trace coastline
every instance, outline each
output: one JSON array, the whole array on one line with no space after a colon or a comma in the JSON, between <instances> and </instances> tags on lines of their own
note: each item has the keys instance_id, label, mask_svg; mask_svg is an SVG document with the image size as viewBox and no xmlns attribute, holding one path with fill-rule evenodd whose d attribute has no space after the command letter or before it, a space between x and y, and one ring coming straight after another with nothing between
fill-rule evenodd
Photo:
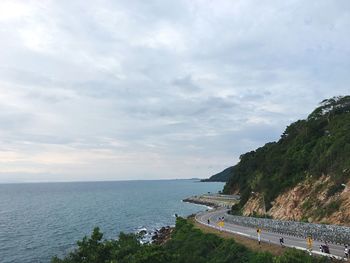
<instances>
[{"instance_id":1,"label":"coastline","mask_svg":"<svg viewBox=\"0 0 350 263\"><path fill-rule=\"evenodd\" d=\"M106 239L117 239L120 233L133 234L144 229L150 233L145 238L149 240L155 231L167 226L175 226L175 213L184 216L190 215L199 211L203 211L207 208L187 204L180 202L184 197L209 192L216 192L222 189L222 184L216 183L205 184L187 180L151 180L146 181L124 181L89 183L80 183L0 184L0 191L3 200L11 200L11 202L2 202L0 210L9 211L0 217L5 226L12 226L23 235L12 235L9 228L4 229L2 238L4 242L0 242L0 262L5 263L20 262L24 263L39 262L49 262L54 255L62 256L67 254L76 247L76 241L81 240L84 236L89 235L95 226L99 226ZM45 230L36 238L30 238L38 234L37 225L38 220L42 223L41 227ZM37 213L37 200L48 200L41 203L41 213ZM58 199L65 209L58 209L53 205ZM26 214L25 218L16 215L22 211ZM13 193L16 193L16 198L12 199ZM32 249L26 249L29 243ZM158 189L153 193L151 189ZM76 209L78 204L81 209Z\"/></svg>"},{"instance_id":2,"label":"coastline","mask_svg":"<svg viewBox=\"0 0 350 263\"><path fill-rule=\"evenodd\" d=\"M148 236L143 242L141 238L141 242L153 244L161 245L165 243L171 238L171 234L174 230L175 229L175 225L170 225L172 226L167 225L157 229L154 229L153 232L147 232L146 228L138 232L138 234L145 234L145 236L149 235ZM181 202L189 203L200 206L206 208L206 211L212 210L220 207L219 205L214 202L207 202L191 197L181 200ZM187 219L193 218L196 214L192 214L185 217ZM176 213L174 216L177 217Z\"/></svg>"},{"instance_id":3,"label":"coastline","mask_svg":"<svg viewBox=\"0 0 350 263\"><path fill-rule=\"evenodd\" d=\"M196 199L189 197L191 198L186 198L182 200L182 202L189 203L197 205L203 206L210 210L220 207L215 204L216 203L210 202L202 201L198 199Z\"/></svg>"},{"instance_id":4,"label":"coastline","mask_svg":"<svg viewBox=\"0 0 350 263\"><path fill-rule=\"evenodd\" d=\"M230 208L234 205L239 201L239 196L232 195L212 194L202 194L204 195L196 196L192 196L184 199L181 201L200 205L203 205L212 209L221 207Z\"/></svg>"},{"instance_id":5,"label":"coastline","mask_svg":"<svg viewBox=\"0 0 350 263\"><path fill-rule=\"evenodd\" d=\"M160 245L166 243L170 238L171 233L172 233L175 228L175 225L170 225L172 226L167 225L149 232L145 232L146 228L138 232L140 235L144 230L144 234L148 235L148 238L146 238L146 242ZM205 202L193 200L190 198L186 198L180 201L182 202L189 203L197 205L206 208L206 211L218 208L214 203L209 202ZM196 214L191 214L186 217L186 218L190 218ZM176 214L173 216L177 217Z\"/></svg>"}]
</instances>

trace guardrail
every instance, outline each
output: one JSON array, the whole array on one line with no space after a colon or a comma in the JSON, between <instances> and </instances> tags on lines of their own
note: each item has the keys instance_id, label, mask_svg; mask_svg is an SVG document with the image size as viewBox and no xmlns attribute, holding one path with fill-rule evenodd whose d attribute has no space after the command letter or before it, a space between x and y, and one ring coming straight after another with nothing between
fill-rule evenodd
<instances>
[{"instance_id":1,"label":"guardrail","mask_svg":"<svg viewBox=\"0 0 350 263\"><path fill-rule=\"evenodd\" d=\"M217 230L235 234L249 238L254 240L258 240L257 236L248 234L233 230L216 226L217 225L208 224L198 219L198 216L202 215L204 213L202 212L198 213L197 213L195 217L195 221L207 227L209 227ZM329 254L314 250L311 251L312 254L324 256L339 260L343 260L347 261L348 260L340 256ZM285 244L286 247L293 248L300 250L302 250L309 253L310 251L306 248ZM271 244L271 240L263 238L261 238L261 241L267 243ZM227 221L227 214L225 217L225 221Z\"/></svg>"},{"instance_id":2,"label":"guardrail","mask_svg":"<svg viewBox=\"0 0 350 263\"><path fill-rule=\"evenodd\" d=\"M235 224L254 228L258 227L266 230L270 232L273 232L285 235L300 237L305 238L310 235L314 240L322 241L326 241L330 243L339 244L350 244L350 227L332 225L320 224L306 223L294 221L285 221L273 219L260 218L248 217L236 216L227 214L225 217L225 221Z\"/></svg>"}]
</instances>

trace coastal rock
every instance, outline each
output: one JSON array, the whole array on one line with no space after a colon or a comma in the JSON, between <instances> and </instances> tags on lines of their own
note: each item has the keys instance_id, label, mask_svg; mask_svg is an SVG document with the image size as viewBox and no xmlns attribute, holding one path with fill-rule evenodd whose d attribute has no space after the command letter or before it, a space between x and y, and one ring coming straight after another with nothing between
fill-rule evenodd
<instances>
[{"instance_id":1,"label":"coastal rock","mask_svg":"<svg viewBox=\"0 0 350 263\"><path fill-rule=\"evenodd\" d=\"M139 230L139 235L142 235L143 236L147 234L147 231L145 230L141 230L140 232Z\"/></svg>"},{"instance_id":2,"label":"coastal rock","mask_svg":"<svg viewBox=\"0 0 350 263\"><path fill-rule=\"evenodd\" d=\"M162 228L154 232L154 234L152 237L152 243L159 245L161 245L165 243L170 239L171 235L172 232L174 228L173 228L169 226L165 226L167 227L162 227Z\"/></svg>"}]
</instances>

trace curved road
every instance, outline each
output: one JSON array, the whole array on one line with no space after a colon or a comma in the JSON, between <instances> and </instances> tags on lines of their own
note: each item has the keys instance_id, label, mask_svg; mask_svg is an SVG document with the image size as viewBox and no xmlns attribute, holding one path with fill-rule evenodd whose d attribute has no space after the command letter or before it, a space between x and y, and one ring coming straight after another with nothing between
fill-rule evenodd
<instances>
[{"instance_id":1,"label":"curved road","mask_svg":"<svg viewBox=\"0 0 350 263\"><path fill-rule=\"evenodd\" d=\"M219 229L217 223L219 222L219 218L227 216L227 209L218 209L209 211L198 213L195 218L198 223L217 229ZM237 225L225 222L225 224L222 230L228 232L236 234L257 240L257 234L256 229ZM331 254L327 254L320 252L319 248L322 243L314 240L313 245L312 253L319 255L330 256L339 259L343 259L344 255L344 247L340 245L328 244ZM306 250L307 246L306 240L304 239L292 236L287 236L283 236L284 240L284 245L288 247L292 247L303 250ZM261 241L270 243L280 245L279 241L281 234L276 233L272 232L268 232L263 230L261 234ZM208 224L208 219L210 220L210 224Z\"/></svg>"}]
</instances>

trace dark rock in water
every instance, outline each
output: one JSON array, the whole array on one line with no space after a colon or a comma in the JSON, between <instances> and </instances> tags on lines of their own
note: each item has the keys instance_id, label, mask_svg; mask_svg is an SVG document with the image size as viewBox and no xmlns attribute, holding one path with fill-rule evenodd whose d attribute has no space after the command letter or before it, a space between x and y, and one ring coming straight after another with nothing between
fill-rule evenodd
<instances>
[{"instance_id":1,"label":"dark rock in water","mask_svg":"<svg viewBox=\"0 0 350 263\"><path fill-rule=\"evenodd\" d=\"M142 236L147 234L147 231L145 230L141 230L139 233L139 235L143 235Z\"/></svg>"}]
</instances>

